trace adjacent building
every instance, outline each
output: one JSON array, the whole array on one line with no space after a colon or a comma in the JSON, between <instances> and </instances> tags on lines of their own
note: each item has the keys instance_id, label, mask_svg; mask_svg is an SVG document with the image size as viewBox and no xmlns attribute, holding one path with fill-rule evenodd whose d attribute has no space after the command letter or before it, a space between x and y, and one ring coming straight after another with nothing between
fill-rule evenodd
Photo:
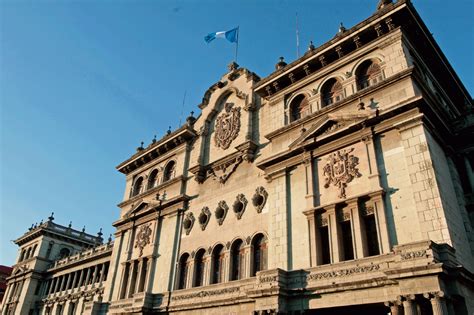
<instances>
[{"instance_id":1,"label":"adjacent building","mask_svg":"<svg viewBox=\"0 0 474 315\"><path fill-rule=\"evenodd\" d=\"M319 47L310 46L302 57L289 64L281 58L272 74L264 78L232 62L227 72L205 92L197 117L189 116L183 126L146 146L139 147L136 153L116 168L125 176L125 192L116 221L114 241L103 242L101 234L95 236L55 223L53 216L17 239L19 253L2 306L2 314L128 314L132 313L209 314L431 314L438 315L471 314L474 310L474 173L474 120L472 99L409 0L390 1L382 0L372 16L349 29L341 28L331 40Z\"/></svg>"}]
</instances>

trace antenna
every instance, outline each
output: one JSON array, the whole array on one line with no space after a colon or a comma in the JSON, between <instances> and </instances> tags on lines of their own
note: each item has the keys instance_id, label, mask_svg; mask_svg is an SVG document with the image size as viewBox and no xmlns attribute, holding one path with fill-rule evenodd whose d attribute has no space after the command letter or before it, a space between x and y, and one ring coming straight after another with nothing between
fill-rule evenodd
<instances>
[{"instance_id":1,"label":"antenna","mask_svg":"<svg viewBox=\"0 0 474 315\"><path fill-rule=\"evenodd\" d=\"M296 54L298 60L299 57L299 37L298 20L298 14L296 11Z\"/></svg>"},{"instance_id":2,"label":"antenna","mask_svg":"<svg viewBox=\"0 0 474 315\"><path fill-rule=\"evenodd\" d=\"M181 126L182 117L183 117L185 103L186 95L187 91L185 89L184 93L182 105L182 108L180 116L178 128Z\"/></svg>"}]
</instances>

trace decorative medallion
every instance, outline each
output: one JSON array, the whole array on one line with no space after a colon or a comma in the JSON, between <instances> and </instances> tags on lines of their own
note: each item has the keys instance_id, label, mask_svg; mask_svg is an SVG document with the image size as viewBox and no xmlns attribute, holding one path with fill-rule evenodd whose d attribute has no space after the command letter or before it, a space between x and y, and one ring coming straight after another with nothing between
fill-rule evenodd
<instances>
[{"instance_id":1,"label":"decorative medallion","mask_svg":"<svg viewBox=\"0 0 474 315\"><path fill-rule=\"evenodd\" d=\"M248 202L244 194L241 194L237 195L236 199L233 205L233 210L236 215L238 220L240 220L245 210L246 206Z\"/></svg>"},{"instance_id":2,"label":"decorative medallion","mask_svg":"<svg viewBox=\"0 0 474 315\"><path fill-rule=\"evenodd\" d=\"M198 218L198 221L200 225L202 230L205 230L206 227L209 222L211 216L211 212L208 207L204 207L201 211L201 212Z\"/></svg>"},{"instance_id":3,"label":"decorative medallion","mask_svg":"<svg viewBox=\"0 0 474 315\"><path fill-rule=\"evenodd\" d=\"M183 222L183 228L185 229L186 235L189 235L190 231L191 231L194 224L195 218L192 212L188 212L185 216L185 218Z\"/></svg>"},{"instance_id":4,"label":"decorative medallion","mask_svg":"<svg viewBox=\"0 0 474 315\"><path fill-rule=\"evenodd\" d=\"M359 163L359 159L350 153L354 151L354 147L350 149L344 149L330 154L327 158L327 162L323 169L323 175L326 176L325 181L324 187L327 188L332 184L339 188L338 198L346 198L346 194L345 189L348 183L350 183L354 178L363 176L359 172L357 166Z\"/></svg>"},{"instance_id":5,"label":"decorative medallion","mask_svg":"<svg viewBox=\"0 0 474 315\"><path fill-rule=\"evenodd\" d=\"M257 213L261 213L266 203L268 196L268 194L264 187L260 186L256 189L256 191L252 198L252 202L257 211Z\"/></svg>"},{"instance_id":6,"label":"decorative medallion","mask_svg":"<svg viewBox=\"0 0 474 315\"><path fill-rule=\"evenodd\" d=\"M225 150L229 147L231 143L238 135L240 128L240 107L232 108L233 103L226 103L224 107L225 107L225 112L220 115L216 120L215 127L215 136L214 134L215 145Z\"/></svg>"},{"instance_id":7,"label":"decorative medallion","mask_svg":"<svg viewBox=\"0 0 474 315\"><path fill-rule=\"evenodd\" d=\"M139 247L139 257L141 257L142 256L144 247L150 243L150 237L152 233L152 229L150 227L151 223L149 224L145 224L141 226L140 227L136 235L137 239L135 244L135 248Z\"/></svg>"},{"instance_id":8,"label":"decorative medallion","mask_svg":"<svg viewBox=\"0 0 474 315\"><path fill-rule=\"evenodd\" d=\"M220 200L222 201L219 201L218 206L215 211L215 216L217 221L219 225L223 225L222 224L225 218L229 208L225 201L224 200Z\"/></svg>"}]
</instances>

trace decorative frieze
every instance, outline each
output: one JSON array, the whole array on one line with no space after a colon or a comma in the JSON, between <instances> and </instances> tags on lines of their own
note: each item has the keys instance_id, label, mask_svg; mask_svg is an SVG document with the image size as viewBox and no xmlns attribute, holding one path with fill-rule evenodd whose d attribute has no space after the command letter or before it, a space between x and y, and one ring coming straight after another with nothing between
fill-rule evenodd
<instances>
[{"instance_id":1,"label":"decorative frieze","mask_svg":"<svg viewBox=\"0 0 474 315\"><path fill-rule=\"evenodd\" d=\"M307 276L307 281L322 280L332 278L350 276L356 274L378 271L381 268L379 264L371 264L373 265L362 266L358 266L350 268L337 270L318 273L312 273Z\"/></svg>"},{"instance_id":2,"label":"decorative frieze","mask_svg":"<svg viewBox=\"0 0 474 315\"><path fill-rule=\"evenodd\" d=\"M427 251L425 250L418 250L420 251L416 251L403 253L400 254L402 260L407 260L419 258L426 257L427 255Z\"/></svg>"},{"instance_id":3,"label":"decorative frieze","mask_svg":"<svg viewBox=\"0 0 474 315\"><path fill-rule=\"evenodd\" d=\"M171 297L171 300L174 301L186 300L190 299L217 296L226 294L235 293L240 291L240 287L233 287L229 288L224 288L216 290L204 290L181 295L175 295Z\"/></svg>"}]
</instances>

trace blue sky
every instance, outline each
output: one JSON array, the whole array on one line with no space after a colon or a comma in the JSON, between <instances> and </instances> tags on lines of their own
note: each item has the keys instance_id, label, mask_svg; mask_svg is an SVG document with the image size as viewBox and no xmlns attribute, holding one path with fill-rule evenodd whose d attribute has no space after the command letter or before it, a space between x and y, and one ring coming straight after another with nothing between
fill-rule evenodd
<instances>
[{"instance_id":1,"label":"blue sky","mask_svg":"<svg viewBox=\"0 0 474 315\"><path fill-rule=\"evenodd\" d=\"M284 56L288 62L295 60L295 15L298 11L301 53L312 39L317 47L334 36L341 20L348 29L374 13L378 0L351 0L342 2L333 0L279 1L261 1L249 0L235 1L183 0L179 1L123 0L46 1L0 0L0 264L14 264L17 247L10 241L21 236L31 224L47 218L53 210L57 222L66 225L72 220L73 227L95 233L102 227L106 237L113 232L112 222L118 218L118 204L123 197L124 177L114 167L133 154L142 140L147 145L156 134L159 139L170 126L175 129L191 110L198 111L197 107L208 87L219 80L234 55L234 46L221 39L207 45L202 38L209 32L227 30L240 25L240 35L238 63L264 77L272 72L279 56ZM472 20L474 5L472 0L445 1L441 0L412 1L471 95L474 87L472 54L474 44ZM184 116L182 105L185 91Z\"/></svg>"}]
</instances>

